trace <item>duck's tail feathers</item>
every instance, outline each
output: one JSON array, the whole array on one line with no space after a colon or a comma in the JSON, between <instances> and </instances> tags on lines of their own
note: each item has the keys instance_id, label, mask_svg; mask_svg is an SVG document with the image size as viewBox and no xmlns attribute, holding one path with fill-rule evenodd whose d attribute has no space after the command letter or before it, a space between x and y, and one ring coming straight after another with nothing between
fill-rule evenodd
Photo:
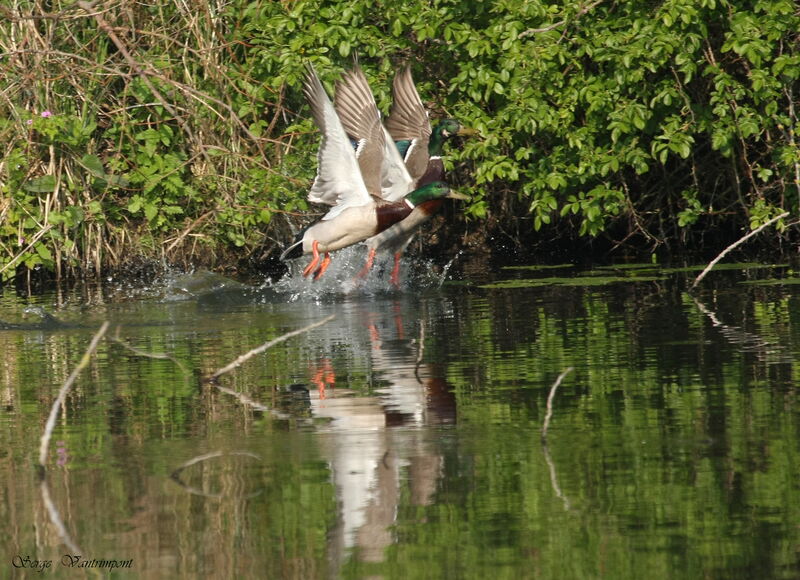
<instances>
[{"instance_id":1,"label":"duck's tail feathers","mask_svg":"<svg viewBox=\"0 0 800 580\"><path fill-rule=\"evenodd\" d=\"M296 258L301 257L303 253L302 245L303 241L302 232L289 247L287 247L280 256L280 260L284 261Z\"/></svg>"}]
</instances>

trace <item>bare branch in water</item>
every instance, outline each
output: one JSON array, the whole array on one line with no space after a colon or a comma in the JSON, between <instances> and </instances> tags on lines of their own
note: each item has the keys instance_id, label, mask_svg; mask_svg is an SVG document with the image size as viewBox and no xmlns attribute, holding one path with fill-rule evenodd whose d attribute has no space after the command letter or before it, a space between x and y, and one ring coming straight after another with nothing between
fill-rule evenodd
<instances>
[{"instance_id":1,"label":"bare branch in water","mask_svg":"<svg viewBox=\"0 0 800 580\"><path fill-rule=\"evenodd\" d=\"M72 539L51 497L48 484L45 476L45 465L49 450L49 444L59 411L63 405L69 390L75 381L79 373L87 366L92 355L96 349L100 340L106 332L110 323L106 320L102 325L91 341L86 351L76 367L63 384L52 406L41 440L39 463L40 475L40 489L44 506L50 519L62 541L73 554L79 554L83 552Z\"/></svg>"},{"instance_id":2,"label":"bare branch in water","mask_svg":"<svg viewBox=\"0 0 800 580\"><path fill-rule=\"evenodd\" d=\"M84 553L71 537L60 515L60 514L51 497L48 484L47 479L42 479L40 483L40 489L43 503L51 522L55 528L65 546L70 550L72 554L80 554Z\"/></svg>"},{"instance_id":3,"label":"bare branch in water","mask_svg":"<svg viewBox=\"0 0 800 580\"><path fill-rule=\"evenodd\" d=\"M563 500L565 510L571 509L571 505L569 499L562 491L559 485L557 472L555 464L552 459L547 445L545 441L543 441L542 446L544 457L549 469L551 482L551 486L556 496Z\"/></svg>"},{"instance_id":4,"label":"bare branch in water","mask_svg":"<svg viewBox=\"0 0 800 580\"><path fill-rule=\"evenodd\" d=\"M771 219L756 229L750 232L726 248L713 260L706 267L697 277L694 281L690 289L694 289L712 268L729 252L744 242L775 222L789 215L790 212L786 211Z\"/></svg>"},{"instance_id":5,"label":"bare branch in water","mask_svg":"<svg viewBox=\"0 0 800 580\"><path fill-rule=\"evenodd\" d=\"M335 318L335 314L327 317L319 321L297 330L289 332L283 335L271 340L252 350L242 355L226 366L213 373L206 381L213 383L222 375L234 369L254 356L261 353L275 345L297 335L307 332L328 322Z\"/></svg>"},{"instance_id":6,"label":"bare branch in water","mask_svg":"<svg viewBox=\"0 0 800 580\"><path fill-rule=\"evenodd\" d=\"M257 411L270 413L273 416L278 419L288 419L289 415L268 407L246 395L224 386L217 384L209 379L215 388L238 399L242 404L251 408Z\"/></svg>"},{"instance_id":7,"label":"bare branch in water","mask_svg":"<svg viewBox=\"0 0 800 580\"><path fill-rule=\"evenodd\" d=\"M573 371L573 367L567 367L557 378L552 386L548 396L546 408L546 414L542 429L541 437L543 442L546 442L548 428L552 415L552 405L555 394L556 391L562 381L569 373Z\"/></svg>"},{"instance_id":8,"label":"bare branch in water","mask_svg":"<svg viewBox=\"0 0 800 580\"><path fill-rule=\"evenodd\" d=\"M419 370L422 364L424 352L425 328L425 320L421 318L420 325L420 330L418 342L418 350L415 367L415 376L418 382L418 383L422 384L419 374Z\"/></svg>"},{"instance_id":9,"label":"bare branch in water","mask_svg":"<svg viewBox=\"0 0 800 580\"><path fill-rule=\"evenodd\" d=\"M106 320L94 336L89 346L77 366L63 384L53 405L44 430L41 441L39 461L40 466L44 469L49 449L49 444L53 429L60 409L64 403L68 392L78 375L88 364L91 356L96 349L100 340L106 332L110 323Z\"/></svg>"}]
</instances>

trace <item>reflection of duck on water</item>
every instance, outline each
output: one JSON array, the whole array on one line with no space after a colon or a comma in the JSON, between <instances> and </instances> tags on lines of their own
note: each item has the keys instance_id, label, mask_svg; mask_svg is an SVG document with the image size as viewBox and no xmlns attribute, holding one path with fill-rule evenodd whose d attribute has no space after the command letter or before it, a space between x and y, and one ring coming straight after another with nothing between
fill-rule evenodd
<instances>
[{"instance_id":1,"label":"reflection of duck on water","mask_svg":"<svg viewBox=\"0 0 800 580\"><path fill-rule=\"evenodd\" d=\"M329 358L324 358L314 369L311 381L317 388L320 399L326 399L326 388L335 386L335 374L333 370L332 363Z\"/></svg>"},{"instance_id":2,"label":"reflection of duck on water","mask_svg":"<svg viewBox=\"0 0 800 580\"><path fill-rule=\"evenodd\" d=\"M331 541L332 560L339 561L349 549L357 548L360 559L373 562L382 561L385 548L393 542L391 531L400 504L402 480L407 480L412 504L430 505L442 470L443 458L434 451L427 426L454 421L454 401L446 383L436 371L425 364L418 368L413 340L407 339L400 312L401 303L393 305L395 316L386 316L387 309L373 303L355 313L355 320L362 319L370 344L369 353L374 383L380 384L373 396L349 395L354 391L339 388L333 393L313 388L310 394L312 416L330 420L320 431L321 450L329 462L340 505L340 516ZM336 380L330 360L322 363L311 375L315 382L322 378L331 384Z\"/></svg>"}]
</instances>

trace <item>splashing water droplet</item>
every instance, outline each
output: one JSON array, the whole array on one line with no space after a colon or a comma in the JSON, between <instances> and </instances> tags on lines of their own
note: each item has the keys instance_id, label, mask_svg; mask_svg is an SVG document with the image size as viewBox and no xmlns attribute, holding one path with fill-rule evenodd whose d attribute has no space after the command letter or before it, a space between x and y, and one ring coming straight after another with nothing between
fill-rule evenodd
<instances>
[{"instance_id":1,"label":"splashing water droplet","mask_svg":"<svg viewBox=\"0 0 800 580\"><path fill-rule=\"evenodd\" d=\"M441 288L441 287L447 278L447 273L451 267L459 257L463 254L463 250L459 250L454 257L449 260L442 269L442 271L437 288Z\"/></svg>"}]
</instances>

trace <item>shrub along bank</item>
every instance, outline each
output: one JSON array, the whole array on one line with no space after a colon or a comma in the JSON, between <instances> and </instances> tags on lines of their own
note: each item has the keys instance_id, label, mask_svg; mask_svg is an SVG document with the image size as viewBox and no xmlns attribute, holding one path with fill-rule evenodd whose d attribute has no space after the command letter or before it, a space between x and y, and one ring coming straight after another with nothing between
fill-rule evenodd
<instances>
[{"instance_id":1,"label":"shrub along bank","mask_svg":"<svg viewBox=\"0 0 800 580\"><path fill-rule=\"evenodd\" d=\"M45 5L19 1L0 8L0 148L0 276L3 280L33 269L64 275L123 267L138 260L237 268L257 267L320 208L308 208L304 197L315 170L318 138L299 90L306 62L313 62L329 87L357 53L381 107L388 111L392 76L399 66L410 63L420 92L436 117L454 116L483 135L451 146L447 160L453 184L474 197L466 207L449 211L447 226L437 231L443 252L453 240L481 241L481 246L543 248L588 243L603 250L686 251L703 247L711 254L785 210L792 212L759 238L766 248L794 242L800 183L800 145L797 140L800 61L800 10L792 0L704 0L548 2L536 0L348 1L150 3L120 2L109 4L55 0Z\"/></svg>"}]
</instances>

